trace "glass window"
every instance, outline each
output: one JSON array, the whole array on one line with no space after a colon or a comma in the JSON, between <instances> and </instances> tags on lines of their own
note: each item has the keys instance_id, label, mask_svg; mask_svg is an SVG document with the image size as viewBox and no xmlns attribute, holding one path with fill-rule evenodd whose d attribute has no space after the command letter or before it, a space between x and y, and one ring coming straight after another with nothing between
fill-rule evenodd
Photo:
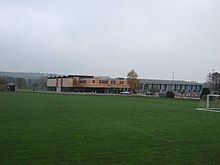
<instances>
[{"instance_id":1,"label":"glass window","mask_svg":"<svg viewBox=\"0 0 220 165\"><path fill-rule=\"evenodd\" d=\"M78 82L82 83L86 83L86 80L81 80Z\"/></svg>"},{"instance_id":2,"label":"glass window","mask_svg":"<svg viewBox=\"0 0 220 165\"><path fill-rule=\"evenodd\" d=\"M108 81L106 80L102 80L102 84L108 84Z\"/></svg>"}]
</instances>

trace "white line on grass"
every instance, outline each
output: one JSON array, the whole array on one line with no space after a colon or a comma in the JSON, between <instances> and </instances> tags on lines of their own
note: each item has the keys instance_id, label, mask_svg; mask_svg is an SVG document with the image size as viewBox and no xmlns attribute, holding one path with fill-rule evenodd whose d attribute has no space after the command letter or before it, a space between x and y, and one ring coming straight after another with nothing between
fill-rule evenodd
<instances>
[{"instance_id":1,"label":"white line on grass","mask_svg":"<svg viewBox=\"0 0 220 165\"><path fill-rule=\"evenodd\" d=\"M135 131L141 133L142 133L149 136L154 137L156 139L161 140L159 141L164 141L170 143L174 141L164 138L163 138L159 136L157 136L151 133L149 133L140 129L138 129L129 125L116 121L115 121L104 116L100 114L85 110L86 112L99 117L103 119L108 120L115 124L120 125Z\"/></svg>"}]
</instances>

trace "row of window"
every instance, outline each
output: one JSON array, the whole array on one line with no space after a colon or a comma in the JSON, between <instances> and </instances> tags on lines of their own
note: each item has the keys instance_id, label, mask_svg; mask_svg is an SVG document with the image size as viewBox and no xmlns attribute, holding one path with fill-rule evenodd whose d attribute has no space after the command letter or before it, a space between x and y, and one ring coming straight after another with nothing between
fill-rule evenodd
<instances>
[{"instance_id":1,"label":"row of window","mask_svg":"<svg viewBox=\"0 0 220 165\"><path fill-rule=\"evenodd\" d=\"M99 80L99 84L109 84L109 81L107 80ZM79 83L84 84L82 83L86 83L86 80L80 80ZM126 83L123 81L119 81L119 85L120 84L122 85ZM110 84L116 84L116 81L110 81ZM94 80L92 80L92 82L94 85L96 81Z\"/></svg>"},{"instance_id":2,"label":"row of window","mask_svg":"<svg viewBox=\"0 0 220 165\"><path fill-rule=\"evenodd\" d=\"M159 85L154 84L150 85L152 84L147 84L144 86L148 89L153 89L151 88L158 89L163 89L174 88L175 90L180 89L191 89L189 90L197 89L195 90L201 89L202 86L198 85L178 85L174 84L176 85L168 84L163 84L165 85L157 84Z\"/></svg>"}]
</instances>

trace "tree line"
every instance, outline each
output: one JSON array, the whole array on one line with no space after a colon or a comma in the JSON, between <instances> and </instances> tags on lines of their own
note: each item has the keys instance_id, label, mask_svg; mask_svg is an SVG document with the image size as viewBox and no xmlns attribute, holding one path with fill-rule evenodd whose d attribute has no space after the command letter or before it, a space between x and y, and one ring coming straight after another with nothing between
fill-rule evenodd
<instances>
[{"instance_id":1,"label":"tree line","mask_svg":"<svg viewBox=\"0 0 220 165\"><path fill-rule=\"evenodd\" d=\"M18 87L19 88L27 88L31 89L40 88L45 88L47 84L47 77L31 78L27 79L18 77L16 78L8 76L0 76L0 90L6 90L6 84L11 83L15 83Z\"/></svg>"}]
</instances>

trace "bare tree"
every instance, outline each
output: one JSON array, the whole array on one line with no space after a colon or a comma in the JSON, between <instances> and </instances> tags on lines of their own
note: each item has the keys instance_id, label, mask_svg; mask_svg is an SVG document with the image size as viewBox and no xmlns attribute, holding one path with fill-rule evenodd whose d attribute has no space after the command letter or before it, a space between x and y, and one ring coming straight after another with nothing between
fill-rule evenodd
<instances>
[{"instance_id":1,"label":"bare tree","mask_svg":"<svg viewBox=\"0 0 220 165\"><path fill-rule=\"evenodd\" d=\"M0 85L6 85L7 83L7 81L5 77L1 77L0 75Z\"/></svg>"},{"instance_id":2,"label":"bare tree","mask_svg":"<svg viewBox=\"0 0 220 165\"><path fill-rule=\"evenodd\" d=\"M26 82L24 78L16 78L15 83L19 86L17 87L22 88L26 87Z\"/></svg>"},{"instance_id":3,"label":"bare tree","mask_svg":"<svg viewBox=\"0 0 220 165\"><path fill-rule=\"evenodd\" d=\"M138 78L138 74L136 73L134 69L132 69L127 75L128 85L129 83L130 91L134 92L132 93L137 93L137 92L140 88L140 82Z\"/></svg>"},{"instance_id":4,"label":"bare tree","mask_svg":"<svg viewBox=\"0 0 220 165\"><path fill-rule=\"evenodd\" d=\"M207 81L209 85L211 91L215 92L216 93L220 94L220 73L216 72L212 72L214 73L209 73L207 76Z\"/></svg>"}]
</instances>

